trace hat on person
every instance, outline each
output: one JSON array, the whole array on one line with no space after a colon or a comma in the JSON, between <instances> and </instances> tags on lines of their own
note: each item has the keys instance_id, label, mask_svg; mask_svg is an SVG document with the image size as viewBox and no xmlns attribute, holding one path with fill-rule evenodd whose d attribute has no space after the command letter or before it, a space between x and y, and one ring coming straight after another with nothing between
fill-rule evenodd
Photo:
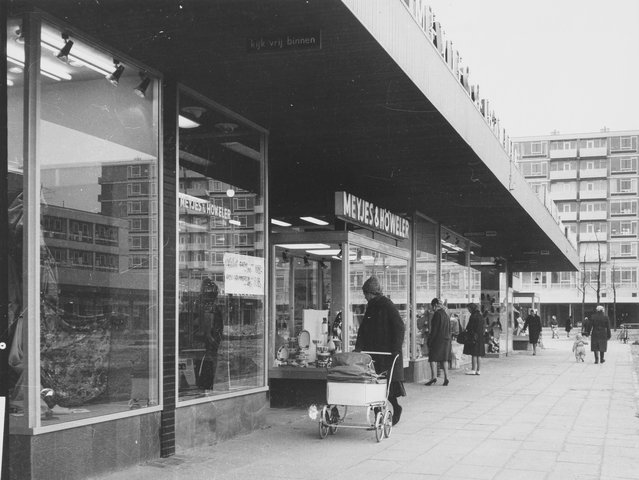
<instances>
[{"instance_id":1,"label":"hat on person","mask_svg":"<svg viewBox=\"0 0 639 480\"><path fill-rule=\"evenodd\" d=\"M600 305L596 307L596 310L599 311L603 312L604 311L604 307Z\"/></svg>"},{"instance_id":2,"label":"hat on person","mask_svg":"<svg viewBox=\"0 0 639 480\"><path fill-rule=\"evenodd\" d=\"M364 293L369 293L375 295L381 295L382 293L381 287L379 282L377 278L372 276L363 283L362 289Z\"/></svg>"}]
</instances>

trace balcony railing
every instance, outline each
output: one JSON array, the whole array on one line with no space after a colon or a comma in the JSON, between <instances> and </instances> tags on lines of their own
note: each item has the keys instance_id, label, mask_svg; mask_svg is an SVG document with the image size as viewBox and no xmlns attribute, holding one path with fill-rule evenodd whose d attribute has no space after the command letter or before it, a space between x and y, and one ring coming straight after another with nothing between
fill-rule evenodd
<instances>
[{"instance_id":1,"label":"balcony railing","mask_svg":"<svg viewBox=\"0 0 639 480\"><path fill-rule=\"evenodd\" d=\"M599 210L595 211L581 211L579 214L579 219L583 221L584 220L603 220L607 219L607 212L602 210Z\"/></svg>"},{"instance_id":2,"label":"balcony railing","mask_svg":"<svg viewBox=\"0 0 639 480\"><path fill-rule=\"evenodd\" d=\"M581 158L594 157L603 157L607 156L607 145L602 147L583 147L579 149L579 154Z\"/></svg>"},{"instance_id":3,"label":"balcony railing","mask_svg":"<svg viewBox=\"0 0 639 480\"><path fill-rule=\"evenodd\" d=\"M576 179L577 177L577 170L556 170L554 171L550 171L549 176L550 180Z\"/></svg>"},{"instance_id":4,"label":"balcony railing","mask_svg":"<svg viewBox=\"0 0 639 480\"><path fill-rule=\"evenodd\" d=\"M608 174L607 168L594 168L590 169L581 169L579 173L580 173L580 178L584 179L587 178L607 178Z\"/></svg>"},{"instance_id":5,"label":"balcony railing","mask_svg":"<svg viewBox=\"0 0 639 480\"><path fill-rule=\"evenodd\" d=\"M583 190L579 192L579 198L583 200L584 199L603 199L607 198L607 191L605 190Z\"/></svg>"},{"instance_id":6,"label":"balcony railing","mask_svg":"<svg viewBox=\"0 0 639 480\"><path fill-rule=\"evenodd\" d=\"M570 148L572 149L550 150L550 158L552 159L573 158L577 158L577 148Z\"/></svg>"}]
</instances>

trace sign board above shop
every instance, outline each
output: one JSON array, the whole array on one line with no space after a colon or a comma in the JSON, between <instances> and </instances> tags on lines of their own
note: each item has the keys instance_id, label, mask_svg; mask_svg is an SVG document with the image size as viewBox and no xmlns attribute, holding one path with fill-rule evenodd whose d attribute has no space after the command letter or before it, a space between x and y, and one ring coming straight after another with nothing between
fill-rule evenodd
<instances>
[{"instance_id":1,"label":"sign board above shop","mask_svg":"<svg viewBox=\"0 0 639 480\"><path fill-rule=\"evenodd\" d=\"M321 30L301 32L265 35L260 35L247 38L247 49L248 53L270 53L294 50L319 50L322 48L321 41Z\"/></svg>"},{"instance_id":2,"label":"sign board above shop","mask_svg":"<svg viewBox=\"0 0 639 480\"><path fill-rule=\"evenodd\" d=\"M393 237L403 239L408 238L409 234L409 221L397 214L393 213L370 202L359 198L347 192L335 192L335 215L339 218L349 222L357 224Z\"/></svg>"}]
</instances>

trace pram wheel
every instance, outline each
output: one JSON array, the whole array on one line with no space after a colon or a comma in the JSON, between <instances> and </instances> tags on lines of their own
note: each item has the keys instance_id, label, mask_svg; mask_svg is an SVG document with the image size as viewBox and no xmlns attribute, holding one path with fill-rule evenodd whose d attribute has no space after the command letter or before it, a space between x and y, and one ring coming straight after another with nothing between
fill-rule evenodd
<instances>
[{"instance_id":1,"label":"pram wheel","mask_svg":"<svg viewBox=\"0 0 639 480\"><path fill-rule=\"evenodd\" d=\"M335 434L337 430L337 426L339 422L339 412L337 408L337 406L333 406L330 411L329 428L329 434L333 435Z\"/></svg>"},{"instance_id":2,"label":"pram wheel","mask_svg":"<svg viewBox=\"0 0 639 480\"><path fill-rule=\"evenodd\" d=\"M377 413L375 420L375 433L377 442L380 442L384 436L384 416L381 411Z\"/></svg>"},{"instance_id":3,"label":"pram wheel","mask_svg":"<svg viewBox=\"0 0 639 480\"><path fill-rule=\"evenodd\" d=\"M390 410L388 409L387 408L384 416L383 429L384 436L385 438L389 438L391 434L392 430L392 414Z\"/></svg>"},{"instance_id":4,"label":"pram wheel","mask_svg":"<svg viewBox=\"0 0 639 480\"><path fill-rule=\"evenodd\" d=\"M322 440L328 435L329 430L330 418L330 414L328 406L324 406L321 412L319 423L319 435Z\"/></svg>"}]
</instances>

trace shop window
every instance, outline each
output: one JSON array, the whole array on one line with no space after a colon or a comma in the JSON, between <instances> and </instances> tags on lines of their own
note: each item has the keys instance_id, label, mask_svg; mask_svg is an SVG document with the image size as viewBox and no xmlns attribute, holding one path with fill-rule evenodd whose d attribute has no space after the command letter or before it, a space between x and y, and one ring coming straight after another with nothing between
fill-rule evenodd
<instances>
[{"instance_id":1,"label":"shop window","mask_svg":"<svg viewBox=\"0 0 639 480\"><path fill-rule=\"evenodd\" d=\"M259 227L246 221L248 212L262 224L264 216L248 207L262 201L264 194L262 138L264 134L237 118L221 112L213 105L184 90L180 92L179 181L179 237L194 232L191 257L181 254L179 260L179 302L178 343L179 401L197 401L206 397L263 387L265 383L264 353L266 345L265 325L264 256L263 246L247 243L251 230ZM237 227L247 228L245 235L233 234ZM207 240L214 247L214 251L205 250ZM247 213L239 216L234 213L238 207ZM241 192L242 198L232 198L228 195ZM243 251L235 249L233 245L243 245ZM230 238L235 244L229 245Z\"/></svg>"},{"instance_id":2,"label":"shop window","mask_svg":"<svg viewBox=\"0 0 639 480\"><path fill-rule=\"evenodd\" d=\"M40 203L40 219L31 217L23 227L26 237L36 239L37 251L22 248L22 236L16 236L18 224L10 224L12 247L10 258L16 266L10 284L20 286L25 296L13 295L9 322L16 342L23 322L41 326L22 347L24 353L15 361L10 384L10 407L17 422L32 427L48 427L123 412L158 404L158 268L149 266L149 257L158 255L148 244L143 255L133 255L128 243L129 211L148 221L150 214L140 203L127 203L127 192L148 194L148 185L157 181L159 106L159 79L146 68L121 57L125 69L115 87L104 78L113 71L113 53L80 36L74 36L70 63L61 62L55 56L64 42L61 28L45 22L40 27L41 42L34 46L40 58L26 58L23 46L13 38L7 38L7 56L10 65L40 65L37 89L25 97L37 103L24 109L40 115L24 122L23 109L26 88L23 76L15 68L9 73L8 102L9 174L7 178L10 212L37 211L35 205ZM39 254L40 285L32 284L35 272L21 269ZM28 395L29 387L47 391L46 402L39 400L36 406L25 402L40 395ZM139 84L141 70L151 79L142 97L133 92ZM23 123L32 122L34 138L23 138ZM21 20L9 20L8 32L20 30ZM29 152L29 169L23 169L23 152ZM130 179L146 178L146 183L136 182L125 188ZM39 302L41 307L29 312L25 306ZM39 365L27 365L39 358ZM148 196L157 203L156 193ZM32 153L30 145L39 145ZM38 343L41 351L33 352Z\"/></svg>"}]
</instances>

